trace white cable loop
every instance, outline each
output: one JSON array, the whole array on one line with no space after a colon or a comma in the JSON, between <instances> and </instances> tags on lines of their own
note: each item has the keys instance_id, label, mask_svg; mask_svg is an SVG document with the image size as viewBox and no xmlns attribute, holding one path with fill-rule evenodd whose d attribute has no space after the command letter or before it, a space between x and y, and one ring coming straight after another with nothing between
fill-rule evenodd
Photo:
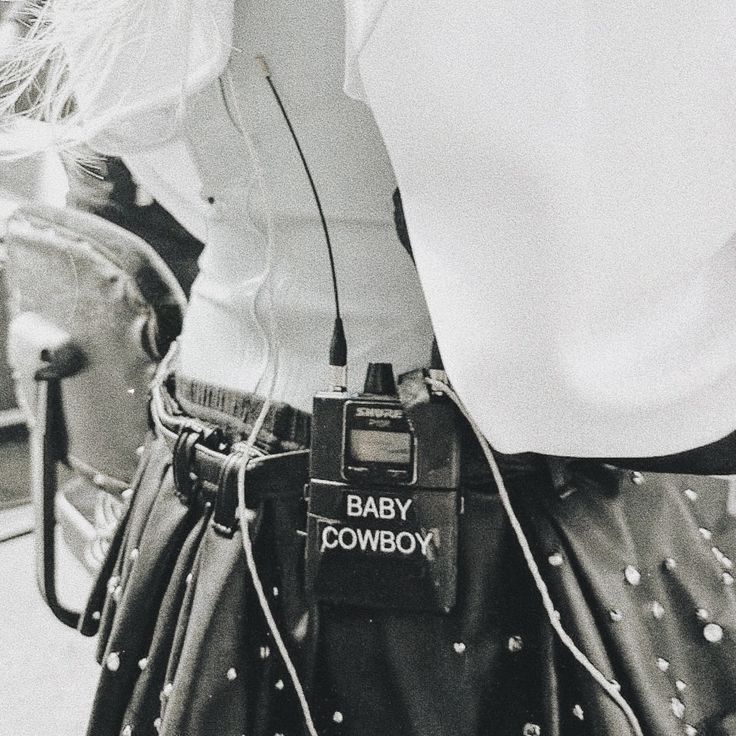
<instances>
[{"instance_id":1,"label":"white cable loop","mask_svg":"<svg viewBox=\"0 0 736 736\"><path fill-rule=\"evenodd\" d=\"M511 503L509 495L499 468L489 444L473 419L465 408L458 395L446 384L428 377L426 381L434 389L440 391L449 397L469 423L480 444L496 484L502 504L509 520L541 598L551 625L564 645L576 660L592 677L622 710L636 736L644 736L642 729L632 708L615 687L575 644L558 619L558 615L546 584L542 576L525 534Z\"/></svg>"},{"instance_id":2,"label":"white cable loop","mask_svg":"<svg viewBox=\"0 0 736 736\"><path fill-rule=\"evenodd\" d=\"M319 736L315 726L302 684L271 610L255 561L250 533L250 524L256 516L246 505L246 469L255 442L271 407L279 366L279 338L275 319L273 279L269 278L274 264L274 231L270 206L266 207L266 254L267 270L258 293L266 287L270 307L268 311L269 323L267 329L261 322L259 312L255 310L256 322L265 336L272 363L266 398L247 440L234 448L244 455L237 475L238 507L242 544L246 559L246 564L263 614L296 692L308 731L310 736ZM258 153L245 127L235 92L231 73L228 67L221 77L223 99L230 118L240 133L248 149L254 168L254 178L266 201L270 201ZM257 389L268 372L269 364L267 359Z\"/></svg>"},{"instance_id":3,"label":"white cable loop","mask_svg":"<svg viewBox=\"0 0 736 736\"><path fill-rule=\"evenodd\" d=\"M444 383L427 378L432 386L448 395L468 421L479 440L497 485L500 497L535 583L552 626L563 643L575 658L623 711L636 736L644 735L631 707L615 688L575 644L557 619L553 603L512 505L498 467L487 442L455 393ZM245 478L248 461L257 436L270 409L278 370L278 349L273 356L274 363L265 402L247 439L238 449L243 453L243 460L238 471L238 510L240 521L241 537L247 565L262 611L296 692L310 736L319 736L298 674L278 628L263 587L254 558L249 526L255 514L246 507ZM231 118L245 141L256 167L256 180L265 195L266 188L255 147L246 131L233 87L230 71L226 69L221 79L224 83L223 94ZM271 219L267 219L267 261L269 274L273 261L273 233ZM270 336L275 343L279 343L272 311L269 315ZM264 278L269 288L268 294L273 305L273 285L271 279ZM257 317L259 328L264 328Z\"/></svg>"},{"instance_id":4,"label":"white cable loop","mask_svg":"<svg viewBox=\"0 0 736 736\"><path fill-rule=\"evenodd\" d=\"M310 736L319 736L315 726L302 684L272 612L255 562L250 534L250 524L256 514L246 506L246 472L253 445L271 405L271 400L267 399L246 442L239 447L243 457L237 475L238 506L242 544L245 554L247 567L263 613L274 641L282 658L297 695L307 728Z\"/></svg>"}]
</instances>

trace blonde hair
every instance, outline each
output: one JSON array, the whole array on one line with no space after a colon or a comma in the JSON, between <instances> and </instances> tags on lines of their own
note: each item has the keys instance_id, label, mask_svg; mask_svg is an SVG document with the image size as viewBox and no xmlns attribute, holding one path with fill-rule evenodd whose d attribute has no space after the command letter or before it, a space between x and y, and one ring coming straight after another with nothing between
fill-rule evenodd
<instances>
[{"instance_id":1,"label":"blonde hair","mask_svg":"<svg viewBox=\"0 0 736 736\"><path fill-rule=\"evenodd\" d=\"M110 53L133 18L139 5L147 0L69 0L57 1L29 0L15 18L20 27L18 36L0 59L0 151L7 156L19 156L50 148L67 149L88 140L84 112L75 101L75 93L86 88L89 92L104 85L110 70ZM73 69L69 62L69 53L77 52L84 61Z\"/></svg>"},{"instance_id":2,"label":"blonde hair","mask_svg":"<svg viewBox=\"0 0 736 736\"><path fill-rule=\"evenodd\" d=\"M18 17L22 31L7 54L0 53L0 156L22 156L49 148L64 150L86 143L113 123L124 120L142 109L160 107L161 118L169 120L168 131L156 130L156 135L169 136L188 93L198 86L197 77L215 56L221 66L230 51L229 40L232 0L28 0Z\"/></svg>"}]
</instances>

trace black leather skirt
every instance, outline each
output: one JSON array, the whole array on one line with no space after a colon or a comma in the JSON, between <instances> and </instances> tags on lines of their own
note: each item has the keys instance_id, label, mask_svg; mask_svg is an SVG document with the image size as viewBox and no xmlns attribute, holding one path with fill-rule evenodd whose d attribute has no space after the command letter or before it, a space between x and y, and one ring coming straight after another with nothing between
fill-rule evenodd
<instances>
[{"instance_id":1,"label":"black leather skirt","mask_svg":"<svg viewBox=\"0 0 736 736\"><path fill-rule=\"evenodd\" d=\"M622 736L632 732L624 714L557 639L496 492L470 438L464 459L464 512L460 520L457 604L449 614L364 609L314 602L304 591L303 573L305 511L299 474L290 469L278 492L257 495L251 529L257 566L271 607L305 689L320 735L438 736ZM736 602L732 559L736 559L736 523L726 510L733 480L716 477L634 472L595 462L553 462L538 456L500 457L511 497L563 625L580 649L629 702L647 736L736 734ZM240 530L215 522L218 489L175 465L193 457L154 427L142 459L130 507L82 623L87 633L99 630L100 679L88 736L163 734L167 736L296 736L307 732L295 692L261 610L245 563ZM179 378L166 403L173 416L201 438L216 436L215 451L246 435L260 404L258 400ZM294 453L309 446L309 417L286 406L273 407L256 443L262 456Z\"/></svg>"}]
</instances>

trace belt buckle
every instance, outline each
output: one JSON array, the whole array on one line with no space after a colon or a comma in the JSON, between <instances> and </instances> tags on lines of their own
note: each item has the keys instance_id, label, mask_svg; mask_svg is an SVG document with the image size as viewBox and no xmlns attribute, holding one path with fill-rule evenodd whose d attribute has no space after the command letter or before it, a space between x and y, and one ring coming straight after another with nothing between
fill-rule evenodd
<instances>
[{"instance_id":1,"label":"belt buckle","mask_svg":"<svg viewBox=\"0 0 736 736\"><path fill-rule=\"evenodd\" d=\"M191 505L195 499L198 489L198 478L192 467L196 456L196 445L198 444L219 450L227 446L223 444L224 437L222 431L218 428L210 428L206 427L196 428L185 426L180 429L173 450L172 469L177 495L186 505Z\"/></svg>"}]
</instances>

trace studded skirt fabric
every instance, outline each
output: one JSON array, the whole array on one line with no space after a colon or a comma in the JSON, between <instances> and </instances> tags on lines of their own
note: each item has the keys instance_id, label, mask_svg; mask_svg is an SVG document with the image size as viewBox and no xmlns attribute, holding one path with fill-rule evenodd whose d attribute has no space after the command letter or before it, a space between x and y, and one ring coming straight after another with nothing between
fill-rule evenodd
<instances>
[{"instance_id":1,"label":"studded skirt fabric","mask_svg":"<svg viewBox=\"0 0 736 736\"><path fill-rule=\"evenodd\" d=\"M625 736L633 732L622 711L561 644L553 631L494 488L467 457L464 513L460 522L459 599L449 616L316 605L304 595L302 574L304 509L299 499L263 502L251 527L257 565L278 624L297 667L319 732L325 736ZM736 522L727 512L730 480L710 477L639 473L590 463L566 463L563 483L544 458L502 458L514 503L562 623L577 645L631 705L646 736L736 736L736 602L731 559L736 559ZM104 571L87 617L99 624L99 660L103 667L87 736L302 736L306 731L295 691L262 614L246 566L239 532L229 539L213 528L207 504L184 506L175 492L168 446L154 435L147 443L130 509ZM279 417L264 430L261 443L274 449L305 444L303 420L286 407L290 420ZM186 410L212 422L214 409L189 402ZM241 396L231 407L248 405Z\"/></svg>"}]
</instances>

